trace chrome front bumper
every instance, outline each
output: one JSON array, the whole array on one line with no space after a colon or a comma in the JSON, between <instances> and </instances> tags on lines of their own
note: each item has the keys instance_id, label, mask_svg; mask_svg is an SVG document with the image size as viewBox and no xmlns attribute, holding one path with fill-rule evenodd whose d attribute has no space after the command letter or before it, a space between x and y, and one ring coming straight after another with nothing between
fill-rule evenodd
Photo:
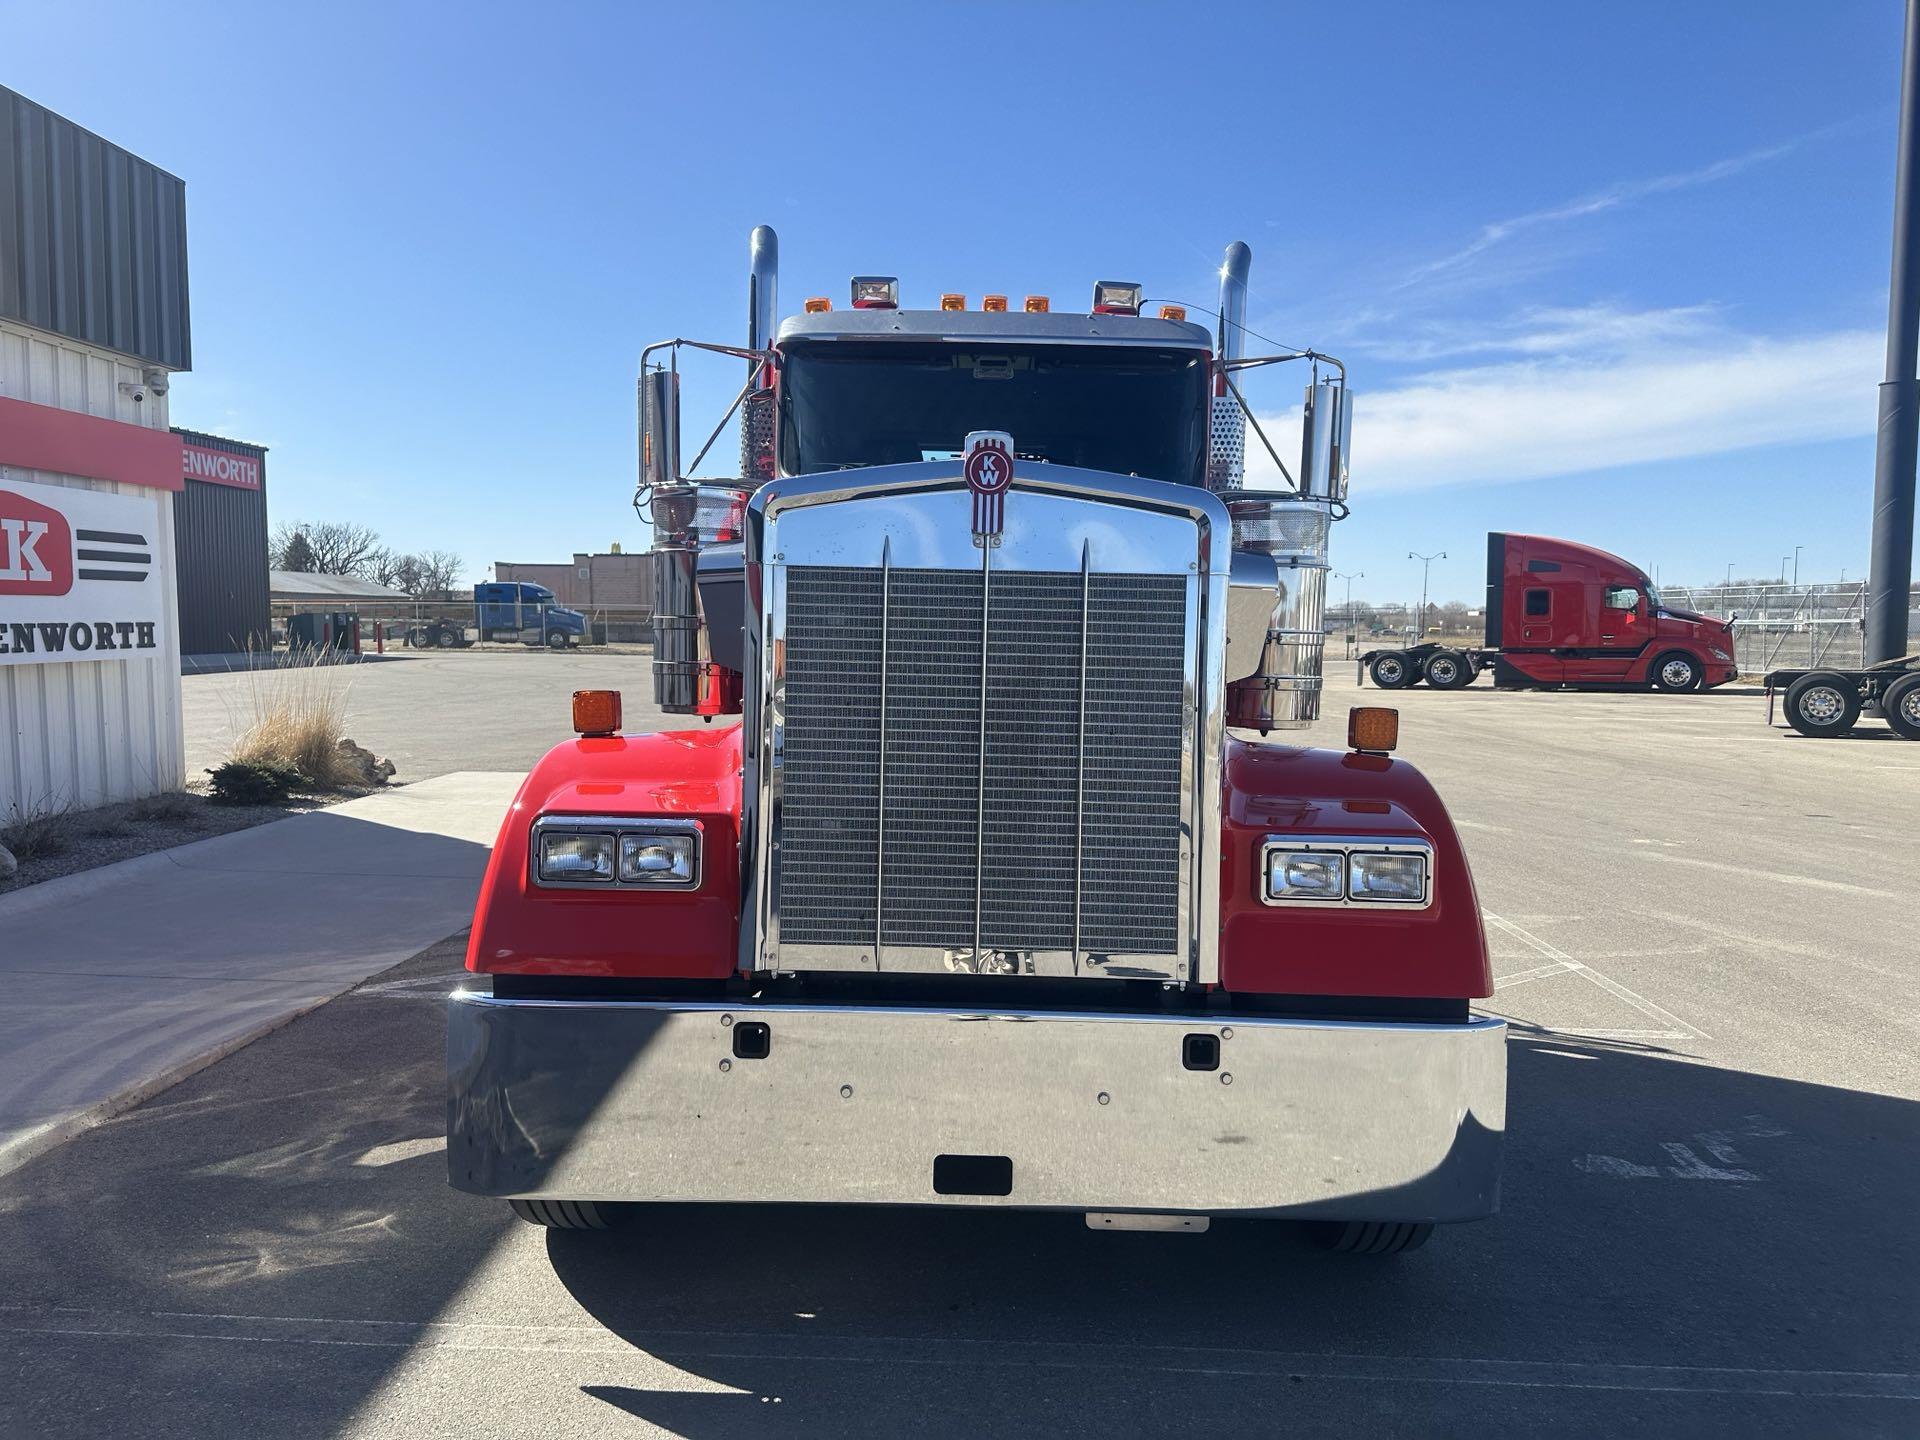
<instances>
[{"instance_id":1,"label":"chrome front bumper","mask_svg":"<svg viewBox=\"0 0 1920 1440\"><path fill-rule=\"evenodd\" d=\"M1497 1209L1505 1110L1505 1024L1497 1019L1438 1024L801 1005L507 1000L459 991L449 1001L449 1174L454 1187L483 1196L599 1200L1003 1205L1021 1208L1439 1221L1478 1219ZM767 1026L764 1059L737 1056L737 1026ZM1183 1062L1217 1048L1217 1069L1191 1069Z\"/></svg>"}]
</instances>

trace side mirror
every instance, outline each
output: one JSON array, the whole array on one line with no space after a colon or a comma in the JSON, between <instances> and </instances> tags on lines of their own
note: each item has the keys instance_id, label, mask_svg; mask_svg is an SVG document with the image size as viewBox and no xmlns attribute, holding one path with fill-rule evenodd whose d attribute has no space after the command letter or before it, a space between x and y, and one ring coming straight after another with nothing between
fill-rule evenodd
<instances>
[{"instance_id":1,"label":"side mirror","mask_svg":"<svg viewBox=\"0 0 1920 1440\"><path fill-rule=\"evenodd\" d=\"M1324 382L1306 388L1303 415L1303 436L1299 486L1301 495L1344 502L1349 489L1348 454L1351 430L1351 397L1345 386Z\"/></svg>"},{"instance_id":2,"label":"side mirror","mask_svg":"<svg viewBox=\"0 0 1920 1440\"><path fill-rule=\"evenodd\" d=\"M662 367L643 374L640 381L641 432L640 437L640 473L642 485L657 489L675 484L679 480L680 468L678 375Z\"/></svg>"}]
</instances>

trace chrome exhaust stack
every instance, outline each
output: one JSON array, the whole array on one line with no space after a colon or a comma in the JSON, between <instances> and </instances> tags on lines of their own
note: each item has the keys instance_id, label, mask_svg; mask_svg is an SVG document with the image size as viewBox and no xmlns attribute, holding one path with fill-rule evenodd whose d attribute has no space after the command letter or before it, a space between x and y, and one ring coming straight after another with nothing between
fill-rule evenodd
<instances>
[{"instance_id":1,"label":"chrome exhaust stack","mask_svg":"<svg viewBox=\"0 0 1920 1440\"><path fill-rule=\"evenodd\" d=\"M774 476L774 398L772 369L768 363L749 361L748 391L742 402L740 428L742 477L750 484L763 483ZM747 348L756 351L771 350L777 328L778 238L771 226L756 226L750 237L749 321Z\"/></svg>"},{"instance_id":2,"label":"chrome exhaust stack","mask_svg":"<svg viewBox=\"0 0 1920 1440\"><path fill-rule=\"evenodd\" d=\"M1247 420L1228 368L1247 356L1245 321L1251 254L1244 242L1230 244L1222 265L1217 339L1218 371L1210 421L1209 487L1219 493L1232 518L1234 555L1228 612L1226 724L1259 732L1306 727L1319 718L1325 647L1325 601L1330 527L1337 508L1344 514L1351 415L1344 382L1315 383L1307 390L1300 475L1293 493L1244 489Z\"/></svg>"}]
</instances>

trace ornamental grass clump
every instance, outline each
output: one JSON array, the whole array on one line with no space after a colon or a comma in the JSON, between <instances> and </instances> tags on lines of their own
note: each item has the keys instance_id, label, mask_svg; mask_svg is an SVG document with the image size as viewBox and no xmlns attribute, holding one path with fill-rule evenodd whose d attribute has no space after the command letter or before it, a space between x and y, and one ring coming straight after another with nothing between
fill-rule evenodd
<instances>
[{"instance_id":1,"label":"ornamental grass clump","mask_svg":"<svg viewBox=\"0 0 1920 1440\"><path fill-rule=\"evenodd\" d=\"M236 720L238 735L230 750L230 761L268 771L291 771L313 789L336 790L355 784L357 778L349 759L339 748L345 732L351 673L347 666L330 662L327 652L309 648L292 651L271 665L247 671L247 689Z\"/></svg>"}]
</instances>

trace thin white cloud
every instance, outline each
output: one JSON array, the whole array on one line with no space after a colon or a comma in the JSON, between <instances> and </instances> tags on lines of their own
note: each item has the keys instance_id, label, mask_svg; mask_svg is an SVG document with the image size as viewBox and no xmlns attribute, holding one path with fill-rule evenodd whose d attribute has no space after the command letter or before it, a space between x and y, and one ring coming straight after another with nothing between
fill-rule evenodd
<instances>
[{"instance_id":1,"label":"thin white cloud","mask_svg":"<svg viewBox=\"0 0 1920 1440\"><path fill-rule=\"evenodd\" d=\"M1685 190L1723 180L1790 153L1812 140L1833 132L1837 127L1827 127L1783 143L1756 149L1693 170L1619 182L1564 203L1485 224L1471 243L1416 268L1394 288L1402 290L1467 264L1485 252L1525 232L1598 214L1653 196Z\"/></svg>"},{"instance_id":2,"label":"thin white cloud","mask_svg":"<svg viewBox=\"0 0 1920 1440\"><path fill-rule=\"evenodd\" d=\"M1625 352L1655 344L1665 344L1707 336L1719 328L1721 307L1702 305L1631 311L1607 303L1573 307L1535 306L1499 321L1432 323L1404 328L1402 332L1358 339L1349 348L1393 362L1420 363L1479 355L1535 356Z\"/></svg>"},{"instance_id":3,"label":"thin white cloud","mask_svg":"<svg viewBox=\"0 0 1920 1440\"><path fill-rule=\"evenodd\" d=\"M1873 431L1882 336L1871 330L1848 330L1793 338L1723 337L1718 343L1650 346L1617 354L1521 360L1428 373L1392 389L1356 394L1352 468L1356 494L1554 477L1641 463L1869 434ZM1283 457L1297 450L1298 409L1261 422ZM1249 437L1248 484L1281 484L1259 440Z\"/></svg>"}]
</instances>

